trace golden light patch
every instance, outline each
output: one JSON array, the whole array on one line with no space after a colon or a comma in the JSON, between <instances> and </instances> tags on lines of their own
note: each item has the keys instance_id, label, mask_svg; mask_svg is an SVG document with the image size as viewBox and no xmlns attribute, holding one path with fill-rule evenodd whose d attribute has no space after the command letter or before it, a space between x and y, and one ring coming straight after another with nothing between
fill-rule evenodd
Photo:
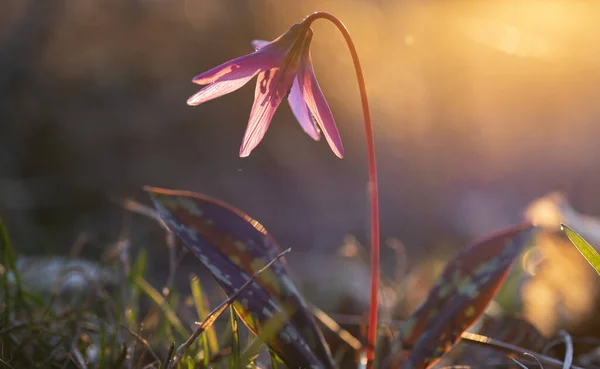
<instances>
[{"instance_id":1,"label":"golden light patch","mask_svg":"<svg viewBox=\"0 0 600 369\"><path fill-rule=\"evenodd\" d=\"M263 271L259 277L263 284L271 286L273 290L279 292L279 284L276 276L273 272Z\"/></svg>"},{"instance_id":2,"label":"golden light patch","mask_svg":"<svg viewBox=\"0 0 600 369\"><path fill-rule=\"evenodd\" d=\"M261 281L264 286L269 290L273 291L278 294L280 293L280 285L276 274L272 270L268 269L262 272L258 277L258 280ZM250 265L251 269L255 271L259 270L267 264L266 259L262 258L256 258L252 260Z\"/></svg>"},{"instance_id":3,"label":"golden light patch","mask_svg":"<svg viewBox=\"0 0 600 369\"><path fill-rule=\"evenodd\" d=\"M257 221L249 217L246 217L246 220L258 231L263 234L265 234L267 233L265 228Z\"/></svg>"},{"instance_id":4,"label":"golden light patch","mask_svg":"<svg viewBox=\"0 0 600 369\"><path fill-rule=\"evenodd\" d=\"M266 261L264 258L260 257L258 258L254 258L251 263L251 268L256 271L261 269L262 268L266 265ZM265 271L266 273L266 270Z\"/></svg>"},{"instance_id":5,"label":"golden light patch","mask_svg":"<svg viewBox=\"0 0 600 369\"><path fill-rule=\"evenodd\" d=\"M469 307L465 309L464 313L466 317L472 317L474 316L476 312L475 307L471 306L469 306Z\"/></svg>"},{"instance_id":6,"label":"golden light patch","mask_svg":"<svg viewBox=\"0 0 600 369\"><path fill-rule=\"evenodd\" d=\"M237 240L235 241L234 242L234 246L240 251L244 252L248 250L248 247L244 242Z\"/></svg>"},{"instance_id":7,"label":"golden light patch","mask_svg":"<svg viewBox=\"0 0 600 369\"><path fill-rule=\"evenodd\" d=\"M275 273L269 270L265 270L260 274L258 278L262 283L266 289L275 292L276 294L280 294L280 286L277 277Z\"/></svg>"},{"instance_id":8,"label":"golden light patch","mask_svg":"<svg viewBox=\"0 0 600 369\"><path fill-rule=\"evenodd\" d=\"M241 264L241 259L236 255L230 255L229 258L232 262L238 266L242 265Z\"/></svg>"}]
</instances>

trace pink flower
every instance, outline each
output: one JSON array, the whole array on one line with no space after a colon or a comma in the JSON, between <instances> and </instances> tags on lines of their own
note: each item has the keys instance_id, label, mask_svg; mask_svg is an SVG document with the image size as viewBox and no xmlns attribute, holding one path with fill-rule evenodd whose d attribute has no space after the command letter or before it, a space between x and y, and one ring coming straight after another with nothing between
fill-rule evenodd
<instances>
[{"instance_id":1,"label":"pink flower","mask_svg":"<svg viewBox=\"0 0 600 369\"><path fill-rule=\"evenodd\" d=\"M192 81L200 85L207 85L187 100L188 105L195 106L237 90L247 83L258 73L254 102L247 127L240 150L240 157L246 157L259 144L268 128L275 112L286 95L292 111L303 129L313 140L319 140L321 130L333 152L339 157L343 157L343 145L331 111L315 77L309 50L313 32L305 22L293 26L283 35L271 42L254 40L255 52L229 61L195 77Z\"/></svg>"}]
</instances>

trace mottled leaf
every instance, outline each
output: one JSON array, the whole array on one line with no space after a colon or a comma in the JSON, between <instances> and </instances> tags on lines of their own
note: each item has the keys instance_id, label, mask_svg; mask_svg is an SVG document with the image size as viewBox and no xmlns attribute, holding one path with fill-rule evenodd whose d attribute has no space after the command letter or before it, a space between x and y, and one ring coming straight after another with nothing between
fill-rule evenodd
<instances>
[{"instance_id":1,"label":"mottled leaf","mask_svg":"<svg viewBox=\"0 0 600 369\"><path fill-rule=\"evenodd\" d=\"M152 188L147 188L162 219L166 224L200 260L209 270L225 291L230 296L248 280L254 273L279 254L279 248L275 241L258 222L241 211L222 202L196 193ZM332 368L334 364L329 351L310 311L291 279L284 259L275 262L271 268L261 273L248 289L242 293L233 305L240 317L252 332L262 337L262 329L272 317L288 316L276 333L264 338L265 342L285 363L289 368Z\"/></svg>"},{"instance_id":2,"label":"mottled leaf","mask_svg":"<svg viewBox=\"0 0 600 369\"><path fill-rule=\"evenodd\" d=\"M479 318L506 278L513 262L531 238L534 228L529 224L524 224L503 231L477 243L461 252L447 265L422 305L413 313L400 330L393 352L393 358L387 364L393 368L399 365L404 369L422 369L431 367L456 343L460 340L461 334Z\"/></svg>"},{"instance_id":3,"label":"mottled leaf","mask_svg":"<svg viewBox=\"0 0 600 369\"><path fill-rule=\"evenodd\" d=\"M562 229L569 239L576 247L578 250L596 271L600 275L600 256L596 250L582 237L566 225L562 224Z\"/></svg>"}]
</instances>

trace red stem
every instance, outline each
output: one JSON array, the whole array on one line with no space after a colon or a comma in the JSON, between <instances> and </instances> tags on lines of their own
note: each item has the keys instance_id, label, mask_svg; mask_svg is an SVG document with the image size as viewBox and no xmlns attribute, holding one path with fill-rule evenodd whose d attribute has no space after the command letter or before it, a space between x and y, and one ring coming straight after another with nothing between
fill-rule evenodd
<instances>
[{"instance_id":1,"label":"red stem","mask_svg":"<svg viewBox=\"0 0 600 369\"><path fill-rule=\"evenodd\" d=\"M378 188L378 182L375 151L371 120L366 88L363 74L356 48L350 35L344 24L332 14L324 12L315 12L307 17L303 22L309 25L315 20L321 18L331 21L342 33L351 54L359 86L364 120L367 149L369 177L368 188L369 197L371 206L370 210L371 224L371 289L369 319L367 338L367 369L371 369L374 358L374 350L376 341L378 322L378 297L380 278L380 246Z\"/></svg>"}]
</instances>

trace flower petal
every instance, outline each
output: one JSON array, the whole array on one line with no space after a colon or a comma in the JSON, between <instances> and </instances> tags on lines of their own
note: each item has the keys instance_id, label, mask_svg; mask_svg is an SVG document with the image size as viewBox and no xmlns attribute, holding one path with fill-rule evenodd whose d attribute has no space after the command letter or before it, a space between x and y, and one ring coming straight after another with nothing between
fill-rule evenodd
<instances>
[{"instance_id":1,"label":"flower petal","mask_svg":"<svg viewBox=\"0 0 600 369\"><path fill-rule=\"evenodd\" d=\"M240 150L240 157L247 157L263 138L265 133L269 126L275 112L286 94L292 83L295 73L295 68L288 69L284 70L280 68L272 68L272 69L259 73L255 93L255 98L248 124Z\"/></svg>"},{"instance_id":2,"label":"flower petal","mask_svg":"<svg viewBox=\"0 0 600 369\"><path fill-rule=\"evenodd\" d=\"M303 55L300 61L298 76L299 84L305 101L308 107L321 129L330 147L336 156L343 159L344 151L342 141L333 116L326 100L317 82L312 65L308 44L303 51Z\"/></svg>"},{"instance_id":3,"label":"flower petal","mask_svg":"<svg viewBox=\"0 0 600 369\"><path fill-rule=\"evenodd\" d=\"M293 83L288 96L288 102L294 115L300 124L305 133L306 133L316 141L320 140L320 132L315 123L315 119L313 115L310 111L303 97L298 81L298 77L296 77Z\"/></svg>"},{"instance_id":4,"label":"flower petal","mask_svg":"<svg viewBox=\"0 0 600 369\"><path fill-rule=\"evenodd\" d=\"M248 76L253 76L261 71L268 70L281 62L281 56L273 53L268 53L258 51L233 59L196 76L192 80L193 84L206 85L226 78L230 80L244 78Z\"/></svg>"},{"instance_id":5,"label":"flower petal","mask_svg":"<svg viewBox=\"0 0 600 369\"><path fill-rule=\"evenodd\" d=\"M230 79L242 78L248 75L273 68L279 65L298 44L302 45L307 29L305 24L296 24L290 28L287 32L271 42L257 40L255 46L259 46L260 49L250 54L239 57L211 69L194 77L192 81L197 84L204 85L212 83L222 79L225 76L230 76Z\"/></svg>"},{"instance_id":6,"label":"flower petal","mask_svg":"<svg viewBox=\"0 0 600 369\"><path fill-rule=\"evenodd\" d=\"M254 73L244 76L238 76L237 79L229 79L233 76L228 75L222 78L218 81L214 82L203 88L187 100L187 104L191 106L196 106L205 102L219 97L232 92L240 88L250 81L259 71L254 71Z\"/></svg>"},{"instance_id":7,"label":"flower petal","mask_svg":"<svg viewBox=\"0 0 600 369\"><path fill-rule=\"evenodd\" d=\"M258 50L270 43L269 41L261 40L254 40L250 43L252 43L252 46L256 49L254 50Z\"/></svg>"}]
</instances>

